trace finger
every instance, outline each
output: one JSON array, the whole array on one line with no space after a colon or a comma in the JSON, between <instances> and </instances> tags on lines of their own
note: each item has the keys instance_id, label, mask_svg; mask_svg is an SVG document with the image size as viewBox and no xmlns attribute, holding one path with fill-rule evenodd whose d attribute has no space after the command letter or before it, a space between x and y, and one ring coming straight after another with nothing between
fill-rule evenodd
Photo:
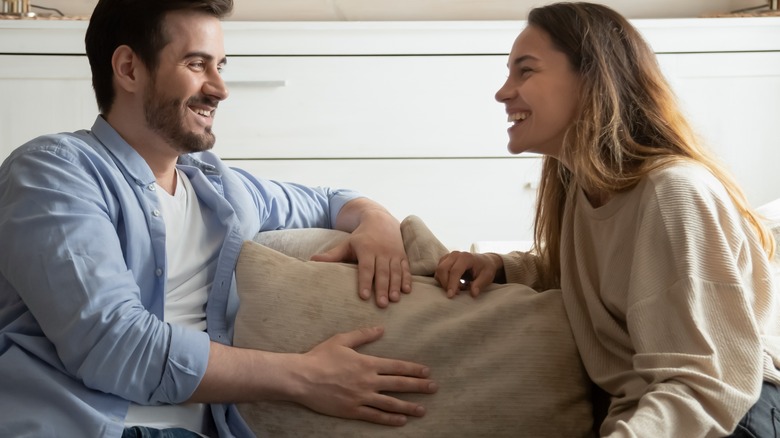
<instances>
[{"instance_id":1,"label":"finger","mask_svg":"<svg viewBox=\"0 0 780 438\"><path fill-rule=\"evenodd\" d=\"M378 374L388 376L402 376L420 378L427 378L430 374L430 370L427 366L407 361L395 359L381 358L377 357L375 366Z\"/></svg>"},{"instance_id":2,"label":"finger","mask_svg":"<svg viewBox=\"0 0 780 438\"><path fill-rule=\"evenodd\" d=\"M452 297L448 288L452 265L454 261L454 258L451 253L442 257L439 262L435 271L434 276L435 280L440 284L447 294L448 297Z\"/></svg>"},{"instance_id":3,"label":"finger","mask_svg":"<svg viewBox=\"0 0 780 438\"><path fill-rule=\"evenodd\" d=\"M378 392L409 393L434 394L438 389L438 384L434 381L430 379L395 375L391 376L383 375L378 378Z\"/></svg>"},{"instance_id":4,"label":"finger","mask_svg":"<svg viewBox=\"0 0 780 438\"><path fill-rule=\"evenodd\" d=\"M377 340L382 337L384 331L383 327L368 327L364 328L361 328L348 332L338 334L333 336L331 339L336 343L343 346L354 349L360 346Z\"/></svg>"},{"instance_id":5,"label":"finger","mask_svg":"<svg viewBox=\"0 0 780 438\"><path fill-rule=\"evenodd\" d=\"M400 295L402 290L403 272L403 268L402 259L391 259L389 263L389 276L388 295L390 302L398 302L400 299Z\"/></svg>"},{"instance_id":6,"label":"finger","mask_svg":"<svg viewBox=\"0 0 780 438\"><path fill-rule=\"evenodd\" d=\"M487 286L492 282L492 278L490 274L486 270L482 270L479 274L475 279L471 281L469 289L470 295L475 298L480 295L483 288Z\"/></svg>"},{"instance_id":7,"label":"finger","mask_svg":"<svg viewBox=\"0 0 780 438\"><path fill-rule=\"evenodd\" d=\"M404 426L407 422L407 415L390 413L368 406L361 406L356 409L356 413L354 419L365 421L387 426Z\"/></svg>"},{"instance_id":8,"label":"finger","mask_svg":"<svg viewBox=\"0 0 780 438\"><path fill-rule=\"evenodd\" d=\"M375 257L365 257L358 260L358 289L360 298L364 300L370 299L373 286L375 271Z\"/></svg>"},{"instance_id":9,"label":"finger","mask_svg":"<svg viewBox=\"0 0 780 438\"><path fill-rule=\"evenodd\" d=\"M447 287L448 295L449 297L455 296L464 284L461 280L467 277L470 282L471 275L466 276L468 271L469 273L473 265L473 256L467 253L458 253L458 257L453 262L449 275Z\"/></svg>"},{"instance_id":10,"label":"finger","mask_svg":"<svg viewBox=\"0 0 780 438\"><path fill-rule=\"evenodd\" d=\"M446 288L448 298L454 297L460 290L462 285L461 280L465 271L453 266L449 274L448 281Z\"/></svg>"},{"instance_id":11,"label":"finger","mask_svg":"<svg viewBox=\"0 0 780 438\"><path fill-rule=\"evenodd\" d=\"M377 394L365 404L369 406L388 413L400 414L407 416L421 417L425 415L426 411L424 407L420 404L406 401L384 394Z\"/></svg>"},{"instance_id":12,"label":"finger","mask_svg":"<svg viewBox=\"0 0 780 438\"><path fill-rule=\"evenodd\" d=\"M403 258L401 261L402 278L401 282L402 286L401 287L401 291L405 293L411 293L412 289L412 276L409 262L407 258Z\"/></svg>"},{"instance_id":13,"label":"finger","mask_svg":"<svg viewBox=\"0 0 780 438\"><path fill-rule=\"evenodd\" d=\"M391 272L390 260L382 257L375 258L372 272L365 272L361 273L361 278L367 278L369 282L373 281L374 291L377 306L381 308L386 307L390 300L389 297L391 277L390 270Z\"/></svg>"}]
</instances>

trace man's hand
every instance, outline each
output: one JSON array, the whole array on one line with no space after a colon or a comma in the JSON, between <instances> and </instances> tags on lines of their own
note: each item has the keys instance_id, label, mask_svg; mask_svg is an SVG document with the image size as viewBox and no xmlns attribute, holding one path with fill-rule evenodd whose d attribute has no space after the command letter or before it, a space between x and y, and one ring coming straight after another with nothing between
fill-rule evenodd
<instances>
[{"instance_id":1,"label":"man's hand","mask_svg":"<svg viewBox=\"0 0 780 438\"><path fill-rule=\"evenodd\" d=\"M358 262L358 286L359 296L365 300L369 300L374 289L377 307L385 308L390 302L399 302L401 294L411 292L412 277L401 234L399 221L383 208L368 199L360 198L347 203L338 217L337 229L351 232L350 237L340 244L326 252L312 256L311 260L329 262Z\"/></svg>"},{"instance_id":2,"label":"man's hand","mask_svg":"<svg viewBox=\"0 0 780 438\"><path fill-rule=\"evenodd\" d=\"M403 401L386 393L413 393L432 394L438 390L437 384L429 378L429 367L415 363L366 355L357 352L354 348L378 340L384 332L381 327L360 329L335 335L303 354L270 352L232 347L212 342L209 354L209 362L204 377L189 401L209 403L236 403L266 400L288 401L297 403L324 414L337 417L361 420L384 425L399 426L405 425L409 416L420 417L426 414L424 407L418 403Z\"/></svg>"},{"instance_id":3,"label":"man's hand","mask_svg":"<svg viewBox=\"0 0 780 438\"><path fill-rule=\"evenodd\" d=\"M292 368L300 372L302 392L293 400L315 411L332 416L361 420L391 426L401 426L406 424L408 416L421 417L426 413L423 406L387 395L386 392L401 393L434 393L438 389L436 383L429 379L429 369L425 366L405 361L382 358L360 354L353 349L378 339L383 335L383 328L376 327L357 330L333 336L302 356L301 368Z\"/></svg>"}]
</instances>

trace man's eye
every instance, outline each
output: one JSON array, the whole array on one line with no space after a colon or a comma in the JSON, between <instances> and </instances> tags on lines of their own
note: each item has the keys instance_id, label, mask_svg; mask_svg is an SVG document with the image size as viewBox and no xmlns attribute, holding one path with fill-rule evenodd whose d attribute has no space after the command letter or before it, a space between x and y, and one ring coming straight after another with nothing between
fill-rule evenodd
<instances>
[{"instance_id":1,"label":"man's eye","mask_svg":"<svg viewBox=\"0 0 780 438\"><path fill-rule=\"evenodd\" d=\"M204 67L204 63L202 62L193 62L189 64L191 65L190 66L195 69L202 70Z\"/></svg>"}]
</instances>

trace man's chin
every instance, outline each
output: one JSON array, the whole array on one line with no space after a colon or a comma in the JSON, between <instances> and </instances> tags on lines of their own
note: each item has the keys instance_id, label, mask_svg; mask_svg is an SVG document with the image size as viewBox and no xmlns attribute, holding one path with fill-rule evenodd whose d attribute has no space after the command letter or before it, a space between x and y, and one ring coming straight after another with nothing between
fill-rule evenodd
<instances>
[{"instance_id":1,"label":"man's chin","mask_svg":"<svg viewBox=\"0 0 780 438\"><path fill-rule=\"evenodd\" d=\"M184 154L201 152L211 150L215 143L215 137L212 135L200 135L196 136L191 136L183 141L179 142L179 146L180 152Z\"/></svg>"}]
</instances>

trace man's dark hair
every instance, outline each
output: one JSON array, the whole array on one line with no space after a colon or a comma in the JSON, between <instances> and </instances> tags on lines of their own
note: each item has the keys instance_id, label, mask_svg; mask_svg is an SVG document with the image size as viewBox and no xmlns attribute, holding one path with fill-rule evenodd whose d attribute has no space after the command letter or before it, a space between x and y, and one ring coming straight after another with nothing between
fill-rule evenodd
<instances>
[{"instance_id":1,"label":"man's dark hair","mask_svg":"<svg viewBox=\"0 0 780 438\"><path fill-rule=\"evenodd\" d=\"M166 13L183 10L200 11L220 19L229 14L233 7L233 0L100 0L92 13L85 38L86 50L92 73L92 83L99 109L102 114L106 114L112 106L115 96L113 85L113 71L111 61L114 52L120 45L127 45L132 49L151 72L155 71L158 65L160 52L170 41L163 27Z\"/></svg>"}]
</instances>

